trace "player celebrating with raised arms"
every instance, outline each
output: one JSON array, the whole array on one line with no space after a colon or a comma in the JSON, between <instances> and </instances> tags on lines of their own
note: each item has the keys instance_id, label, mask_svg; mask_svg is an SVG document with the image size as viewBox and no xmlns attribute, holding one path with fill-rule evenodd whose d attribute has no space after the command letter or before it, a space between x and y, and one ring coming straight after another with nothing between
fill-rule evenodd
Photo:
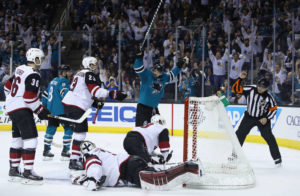
<instances>
[{"instance_id":1,"label":"player celebrating with raised arms","mask_svg":"<svg viewBox=\"0 0 300 196\"><path fill-rule=\"evenodd\" d=\"M89 141L83 141L80 146L81 153L84 155L85 174L75 176L74 174L71 178L72 183L85 186L87 190L95 191L100 189L102 186L107 187L131 186L142 187L143 189L160 190L167 190L176 186L186 183L190 180L201 177L202 172L197 162L190 161L179 164L166 170L156 171L153 167L149 167L145 160L138 156L131 156L125 153L114 154L100 148L97 148L95 144Z\"/></svg>"},{"instance_id":2,"label":"player celebrating with raised arms","mask_svg":"<svg viewBox=\"0 0 300 196\"><path fill-rule=\"evenodd\" d=\"M181 68L184 63L184 59L179 59L178 65L169 72L171 73L164 73L164 67L158 63L154 63L152 71L144 67L143 62L143 54L140 50L136 55L136 59L134 65L134 69L135 71L141 79L140 96L138 100L136 116L136 121L135 126L142 126L148 124L150 121L152 116L159 113L158 108L157 108L160 101L164 94L164 89L167 83L172 81L179 73Z\"/></svg>"},{"instance_id":3,"label":"player celebrating with raised arms","mask_svg":"<svg viewBox=\"0 0 300 196\"><path fill-rule=\"evenodd\" d=\"M65 113L68 118L79 119L85 112L89 108L93 105L99 105L92 102L100 102L100 98L104 98L109 97L121 101L126 98L126 94L121 91L117 91L115 90L109 91L99 86L100 82L98 77L96 76L94 72L97 66L97 59L93 57L85 57L82 62L82 66L85 67L75 75L70 86L70 89L62 101L65 107ZM72 150L69 167L70 169L79 170L83 170L83 164L79 161L80 155L80 149L79 147L82 141L84 141L86 136L86 132L88 132L88 123L86 118L82 123L71 123L70 125L74 134L72 145ZM93 99L94 96L97 100Z\"/></svg>"},{"instance_id":4,"label":"player celebrating with raised arms","mask_svg":"<svg viewBox=\"0 0 300 196\"><path fill-rule=\"evenodd\" d=\"M64 107L61 102L62 100L69 90L70 82L67 77L72 71L69 65L62 65L59 69L59 77L54 78L49 84L47 89L43 92L42 97L42 102L45 107L50 111L52 115L64 116ZM43 152L44 160L51 160L54 156L54 154L50 152L51 148L51 144L55 133L59 124L63 124L62 125L64 129L63 144L63 149L61 153L62 160L69 160L70 155L69 151L73 133L70 127L68 122L59 120L53 118L49 119L47 129L45 134L44 143L44 150Z\"/></svg>"},{"instance_id":5,"label":"player celebrating with raised arms","mask_svg":"<svg viewBox=\"0 0 300 196\"><path fill-rule=\"evenodd\" d=\"M163 117L157 114L151 117L151 123L148 124L141 127L137 127L133 128L130 132L128 132L124 140L123 144L124 148L128 154L132 155L136 155L142 158L147 162L157 163L150 156L159 156L159 163L163 164L171 159L172 155L172 150L170 153L169 150L170 146L169 141L169 133L168 129L164 127L165 121ZM154 150L158 147L160 148L161 154L154 154Z\"/></svg>"},{"instance_id":6,"label":"player celebrating with raised arms","mask_svg":"<svg viewBox=\"0 0 300 196\"><path fill-rule=\"evenodd\" d=\"M43 181L43 177L37 175L33 170L36 149L38 141L37 139L38 135L34 118L32 113L36 113L41 120L47 119L47 116L50 112L43 106L39 100L40 84L41 78L38 72L45 54L39 48L30 48L26 53L27 65L22 65L16 68L15 72L12 79L12 84L9 79L5 85L6 91L10 91L6 98L5 107L8 114L13 123L12 132L12 137L13 137L10 149L10 172L9 170L10 181L22 180L23 183L28 184L41 184ZM22 158L24 166L24 173L21 175L19 166Z\"/></svg>"}]
</instances>

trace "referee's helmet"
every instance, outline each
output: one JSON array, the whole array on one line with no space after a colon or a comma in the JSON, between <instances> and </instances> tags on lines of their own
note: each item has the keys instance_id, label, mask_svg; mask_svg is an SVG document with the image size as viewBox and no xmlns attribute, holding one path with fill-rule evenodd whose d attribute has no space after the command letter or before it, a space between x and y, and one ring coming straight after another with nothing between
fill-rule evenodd
<instances>
[{"instance_id":1,"label":"referee's helmet","mask_svg":"<svg viewBox=\"0 0 300 196\"><path fill-rule=\"evenodd\" d=\"M262 78L258 80L257 85L258 86L264 88L268 88L270 84L270 83L266 78Z\"/></svg>"}]
</instances>

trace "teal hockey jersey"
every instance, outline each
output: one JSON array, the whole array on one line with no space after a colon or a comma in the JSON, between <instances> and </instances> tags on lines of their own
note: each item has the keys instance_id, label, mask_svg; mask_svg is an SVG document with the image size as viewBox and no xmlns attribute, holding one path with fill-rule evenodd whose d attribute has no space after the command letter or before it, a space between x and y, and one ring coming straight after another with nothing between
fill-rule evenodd
<instances>
[{"instance_id":1,"label":"teal hockey jersey","mask_svg":"<svg viewBox=\"0 0 300 196\"><path fill-rule=\"evenodd\" d=\"M62 100L66 94L69 90L70 84L69 80L63 77L56 77L50 82L47 89L43 92L42 97L42 102L45 107L50 111L52 115L60 115L64 114L64 107L62 103Z\"/></svg>"},{"instance_id":2,"label":"teal hockey jersey","mask_svg":"<svg viewBox=\"0 0 300 196\"><path fill-rule=\"evenodd\" d=\"M170 73L167 73L163 72L159 77L155 78L152 72L152 71L147 68L144 67L143 63L143 59L136 59L134 65L134 69L136 73L137 73L141 80L141 84L140 89L138 103L154 108L157 108L161 98L163 97L164 93L164 88L168 82L172 81L175 77L179 74L180 70L177 66L170 71Z\"/></svg>"}]
</instances>

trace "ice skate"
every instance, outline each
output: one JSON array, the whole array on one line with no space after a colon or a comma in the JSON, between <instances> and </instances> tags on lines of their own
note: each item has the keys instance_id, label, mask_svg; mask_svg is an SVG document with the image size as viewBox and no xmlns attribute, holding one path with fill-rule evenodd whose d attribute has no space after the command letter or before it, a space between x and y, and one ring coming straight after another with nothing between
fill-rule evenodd
<instances>
[{"instance_id":1,"label":"ice skate","mask_svg":"<svg viewBox=\"0 0 300 196\"><path fill-rule=\"evenodd\" d=\"M31 170L27 170L25 169L23 173L23 178L22 183L25 184L29 184L38 185L43 184L43 177L39 176L34 172Z\"/></svg>"},{"instance_id":2,"label":"ice skate","mask_svg":"<svg viewBox=\"0 0 300 196\"><path fill-rule=\"evenodd\" d=\"M70 159L71 154L70 153L69 151L63 150L61 153L61 161L69 161Z\"/></svg>"},{"instance_id":3,"label":"ice skate","mask_svg":"<svg viewBox=\"0 0 300 196\"><path fill-rule=\"evenodd\" d=\"M79 161L75 159L71 159L69 165L69 169L72 170L84 170L84 168L82 162Z\"/></svg>"},{"instance_id":4,"label":"ice skate","mask_svg":"<svg viewBox=\"0 0 300 196\"><path fill-rule=\"evenodd\" d=\"M22 172L20 172L18 167L11 167L9 171L9 177L8 181L13 182L19 182L21 181L23 177L21 173Z\"/></svg>"},{"instance_id":5,"label":"ice skate","mask_svg":"<svg viewBox=\"0 0 300 196\"><path fill-rule=\"evenodd\" d=\"M44 150L43 153L43 158L44 156L43 160L45 161L48 161L53 160L54 154L49 151L51 150Z\"/></svg>"},{"instance_id":6,"label":"ice skate","mask_svg":"<svg viewBox=\"0 0 300 196\"><path fill-rule=\"evenodd\" d=\"M280 167L282 167L282 159L280 158L278 159L277 159L274 161L275 165L275 166L279 168Z\"/></svg>"}]
</instances>

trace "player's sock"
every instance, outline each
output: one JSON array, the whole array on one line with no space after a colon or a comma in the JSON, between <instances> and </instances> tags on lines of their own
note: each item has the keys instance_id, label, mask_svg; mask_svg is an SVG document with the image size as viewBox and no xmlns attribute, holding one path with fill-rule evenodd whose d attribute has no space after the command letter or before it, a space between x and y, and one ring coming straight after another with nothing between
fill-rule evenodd
<instances>
[{"instance_id":1,"label":"player's sock","mask_svg":"<svg viewBox=\"0 0 300 196\"><path fill-rule=\"evenodd\" d=\"M22 149L10 148L10 155L9 153L10 159L10 166L13 167L19 167L21 160L22 153Z\"/></svg>"},{"instance_id":2,"label":"player's sock","mask_svg":"<svg viewBox=\"0 0 300 196\"><path fill-rule=\"evenodd\" d=\"M35 156L36 149L23 149L22 152L22 158L24 165L24 169L27 170L32 170L33 168Z\"/></svg>"},{"instance_id":3,"label":"player's sock","mask_svg":"<svg viewBox=\"0 0 300 196\"><path fill-rule=\"evenodd\" d=\"M57 127L52 126L48 126L45 134L44 141L45 147L44 151L48 151L46 150L50 151L51 150L51 146L53 139L53 137L56 132Z\"/></svg>"}]
</instances>

